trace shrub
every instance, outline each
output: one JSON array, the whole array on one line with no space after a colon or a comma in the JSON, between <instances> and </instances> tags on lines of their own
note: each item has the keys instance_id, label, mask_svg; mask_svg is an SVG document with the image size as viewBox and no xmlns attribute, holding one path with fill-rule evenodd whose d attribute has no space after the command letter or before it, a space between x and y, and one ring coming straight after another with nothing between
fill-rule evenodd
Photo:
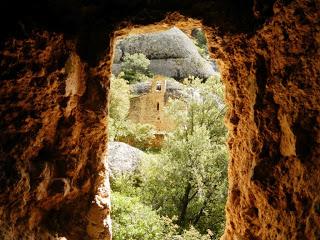
<instances>
[{"instance_id":1,"label":"shrub","mask_svg":"<svg viewBox=\"0 0 320 240\"><path fill-rule=\"evenodd\" d=\"M111 199L113 204L112 212L113 224L113 239L118 240L165 240L165 232L167 220L164 220L150 207L143 204L138 197L130 197L120 194L122 193L113 192ZM170 221L169 224L171 226Z\"/></svg>"},{"instance_id":2,"label":"shrub","mask_svg":"<svg viewBox=\"0 0 320 240\"><path fill-rule=\"evenodd\" d=\"M209 234L205 235L201 235L193 226L189 226L191 227L187 230L184 230L182 236L181 236L183 240L209 240L211 239Z\"/></svg>"},{"instance_id":3,"label":"shrub","mask_svg":"<svg viewBox=\"0 0 320 240\"><path fill-rule=\"evenodd\" d=\"M111 76L110 96L109 107L109 140L114 141L115 137L125 130L125 123L127 118L130 106L130 92L128 82L123 78L123 74L121 74L117 77Z\"/></svg>"},{"instance_id":4,"label":"shrub","mask_svg":"<svg viewBox=\"0 0 320 240\"><path fill-rule=\"evenodd\" d=\"M126 54L124 58L124 61L122 65L121 70L124 74L124 76L123 77L131 83L148 80L147 79L152 76L151 75L150 71L148 69L149 64L150 66L150 61L144 54L140 53L136 53L131 55L130 54Z\"/></svg>"},{"instance_id":5,"label":"shrub","mask_svg":"<svg viewBox=\"0 0 320 240\"><path fill-rule=\"evenodd\" d=\"M128 120L126 122L126 128L122 133L122 134L118 136L117 141L125 142L126 143L137 148L142 149L147 149L151 144L155 137L155 130L154 126L149 124L133 123L132 121Z\"/></svg>"},{"instance_id":6,"label":"shrub","mask_svg":"<svg viewBox=\"0 0 320 240\"><path fill-rule=\"evenodd\" d=\"M207 58L209 57L209 53L208 50L206 37L204 33L201 29L197 28L192 30L192 34L193 40L198 49L199 53L205 58Z\"/></svg>"}]
</instances>

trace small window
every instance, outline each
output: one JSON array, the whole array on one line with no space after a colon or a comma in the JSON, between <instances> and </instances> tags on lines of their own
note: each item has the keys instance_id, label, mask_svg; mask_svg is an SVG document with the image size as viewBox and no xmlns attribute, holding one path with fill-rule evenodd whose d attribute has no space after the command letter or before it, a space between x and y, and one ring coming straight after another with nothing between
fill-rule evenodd
<instances>
[{"instance_id":1,"label":"small window","mask_svg":"<svg viewBox=\"0 0 320 240\"><path fill-rule=\"evenodd\" d=\"M159 101L157 104L157 111L159 111L160 107Z\"/></svg>"},{"instance_id":2,"label":"small window","mask_svg":"<svg viewBox=\"0 0 320 240\"><path fill-rule=\"evenodd\" d=\"M157 91L161 91L161 83L157 83L156 88Z\"/></svg>"}]
</instances>

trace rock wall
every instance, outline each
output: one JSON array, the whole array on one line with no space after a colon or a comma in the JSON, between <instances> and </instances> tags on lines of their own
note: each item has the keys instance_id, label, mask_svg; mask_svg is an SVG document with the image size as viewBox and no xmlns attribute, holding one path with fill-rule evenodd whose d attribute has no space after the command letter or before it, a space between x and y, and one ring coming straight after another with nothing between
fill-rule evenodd
<instances>
[{"instance_id":1,"label":"rock wall","mask_svg":"<svg viewBox=\"0 0 320 240\"><path fill-rule=\"evenodd\" d=\"M223 239L320 239L320 207L319 92L319 2L310 0L279 1L165 1L155 0L78 2L69 0L18 4L13 0L7 5L1 2L2 8L9 16L1 14L0 71L0 235L1 239L69 239L110 239L108 187L105 159L108 80L112 50L109 45L112 31L134 24L146 25L163 19L168 11L178 10L186 16L202 19L213 57L219 60L226 87L226 100L229 108L226 120L230 133L228 144L230 151L229 174L229 194L226 208L227 224ZM158 28L168 28L179 21L190 27L190 19L172 13Z\"/></svg>"},{"instance_id":2,"label":"rock wall","mask_svg":"<svg viewBox=\"0 0 320 240\"><path fill-rule=\"evenodd\" d=\"M107 218L109 205L106 193L108 189L104 167L101 157L105 153L106 137L106 91L105 86L107 82L104 72L97 67L93 69L82 63L72 43L64 38L62 34L43 32L34 32L30 38L21 40L15 39L7 39L0 53L1 64L0 113L1 111L0 186L0 238L5 240L20 239L55 239L59 236L64 236L70 239L99 239L110 235L108 226L102 229L96 229L95 225ZM105 184L105 188L102 193L97 188ZM94 238L98 232L100 237Z\"/></svg>"},{"instance_id":3,"label":"rock wall","mask_svg":"<svg viewBox=\"0 0 320 240\"><path fill-rule=\"evenodd\" d=\"M230 134L228 143L230 150L229 177L229 192L226 210L227 214L227 225L223 239L320 239L320 233L320 182L320 151L319 144L320 124L319 103L320 99L319 72L320 63L319 46L319 5L311 1L292 1L286 5L276 2L273 7L274 16L259 30L251 38L235 37L225 38L219 45L222 49L217 51L223 55L223 60L227 66L225 78L227 89L227 101L229 105L229 113L227 117ZM216 48L213 45L211 51L216 52Z\"/></svg>"}]
</instances>

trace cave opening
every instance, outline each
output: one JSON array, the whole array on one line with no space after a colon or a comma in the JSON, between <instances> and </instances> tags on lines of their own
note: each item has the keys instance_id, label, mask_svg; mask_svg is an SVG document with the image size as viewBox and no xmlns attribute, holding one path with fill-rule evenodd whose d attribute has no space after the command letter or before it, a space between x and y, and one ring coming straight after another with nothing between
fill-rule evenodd
<instances>
[{"instance_id":1,"label":"cave opening","mask_svg":"<svg viewBox=\"0 0 320 240\"><path fill-rule=\"evenodd\" d=\"M217 61L211 59L206 36L201 23L191 19L192 25L184 22L164 27L157 25L138 27L117 31L111 45L113 52L110 85L108 163L110 173L113 235L113 239L167 239L177 237L186 240L190 236L206 239L219 239L223 233L225 221L225 208L227 193L227 166L228 156L226 144L227 131L223 121L226 110L224 99L225 91Z\"/></svg>"},{"instance_id":2,"label":"cave opening","mask_svg":"<svg viewBox=\"0 0 320 240\"><path fill-rule=\"evenodd\" d=\"M226 227L222 239L320 239L319 182L320 171L319 154L319 104L320 100L319 75L319 4L315 1L251 1L190 1L133 0L87 1L37 1L21 4L14 0L1 5L2 13L0 48L0 126L1 130L0 151L0 239L111 239L111 232L109 190L106 164L107 126L110 71L112 51L108 45L118 27L127 26L121 33L128 33L130 29L143 32L149 29L132 28L133 24L145 25L157 23L148 30L164 30L183 19L180 27L198 25L189 18L201 19L209 42L210 55L224 62L221 71L226 88L228 143L230 154L228 173L229 188L226 209ZM171 14L164 22L156 23L175 10L187 17ZM181 182L177 176L174 181Z\"/></svg>"}]
</instances>

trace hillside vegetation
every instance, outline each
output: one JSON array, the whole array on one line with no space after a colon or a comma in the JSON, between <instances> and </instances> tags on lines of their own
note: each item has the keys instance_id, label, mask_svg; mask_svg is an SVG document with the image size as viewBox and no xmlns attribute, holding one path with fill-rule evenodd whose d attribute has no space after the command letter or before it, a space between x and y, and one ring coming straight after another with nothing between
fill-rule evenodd
<instances>
[{"instance_id":1,"label":"hillside vegetation","mask_svg":"<svg viewBox=\"0 0 320 240\"><path fill-rule=\"evenodd\" d=\"M126 142L144 151L145 153L134 171L113 175L111 181L113 210L112 211L114 240L137 239L159 239L194 240L219 239L224 229L225 217L224 209L227 192L227 166L226 131L223 121L225 110L224 104L217 104L217 99L223 99L224 90L220 78L220 74L216 74L206 79L190 76L182 81L186 98L169 99L165 109L166 114L173 119L176 125L175 129L166 133L161 149L154 149L148 143L152 141L156 132L152 125L133 122L128 119L130 104L130 84L146 80L153 76L153 73L148 71L148 59L141 53L126 55L121 72L112 78L111 85L110 114L110 141L119 141ZM202 55L207 55L206 44L203 43L203 35L196 33L202 42L197 43L197 38L193 39Z\"/></svg>"}]
</instances>

